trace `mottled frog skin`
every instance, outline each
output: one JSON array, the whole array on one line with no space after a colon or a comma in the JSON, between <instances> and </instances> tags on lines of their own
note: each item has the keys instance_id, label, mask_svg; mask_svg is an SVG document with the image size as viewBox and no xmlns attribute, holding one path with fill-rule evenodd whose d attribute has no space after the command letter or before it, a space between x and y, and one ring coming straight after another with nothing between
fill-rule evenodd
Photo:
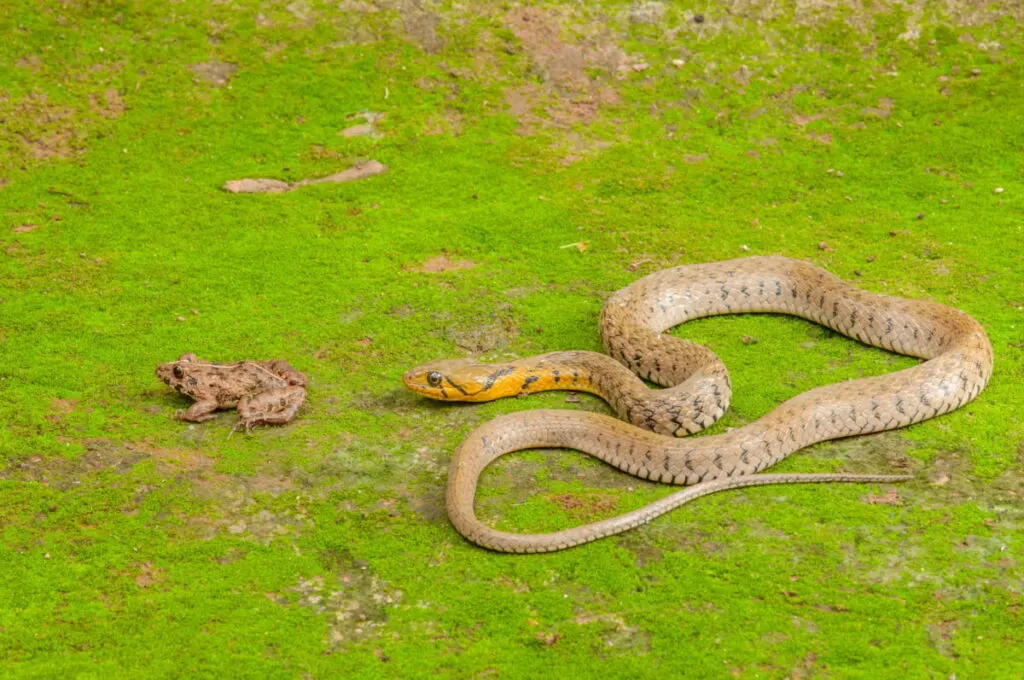
<instances>
[{"instance_id":1,"label":"mottled frog skin","mask_svg":"<svg viewBox=\"0 0 1024 680\"><path fill-rule=\"evenodd\" d=\"M189 409L175 414L179 420L203 422L214 417L214 410L236 408L240 418L236 427L244 427L247 431L259 424L285 424L293 419L306 399L307 377L282 360L218 363L199 360L195 354L188 353L181 356L178 360L157 365L156 374L165 384L196 401Z\"/></svg>"}]
</instances>

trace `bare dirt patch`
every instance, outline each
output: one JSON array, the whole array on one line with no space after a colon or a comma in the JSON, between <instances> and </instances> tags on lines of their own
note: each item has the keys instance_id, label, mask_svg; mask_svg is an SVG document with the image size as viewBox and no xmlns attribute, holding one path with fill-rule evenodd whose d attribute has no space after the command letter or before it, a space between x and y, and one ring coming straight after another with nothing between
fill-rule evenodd
<instances>
[{"instance_id":1,"label":"bare dirt patch","mask_svg":"<svg viewBox=\"0 0 1024 680\"><path fill-rule=\"evenodd\" d=\"M223 87L227 85L232 77L239 69L237 65L227 62L210 61L194 64L188 68L193 74L197 80L210 84L216 87Z\"/></svg>"},{"instance_id":2,"label":"bare dirt patch","mask_svg":"<svg viewBox=\"0 0 1024 680\"><path fill-rule=\"evenodd\" d=\"M869 504L902 505L902 500L898 492L894 489L891 489L881 494L871 495L864 497L862 501Z\"/></svg>"},{"instance_id":3,"label":"bare dirt patch","mask_svg":"<svg viewBox=\"0 0 1024 680\"><path fill-rule=\"evenodd\" d=\"M303 180L293 183L272 179L248 179L232 180L225 183L222 188L229 193L285 193L305 186L326 183L342 183L366 178L386 172L387 166L375 160L370 160L338 173L319 178Z\"/></svg>"},{"instance_id":4,"label":"bare dirt patch","mask_svg":"<svg viewBox=\"0 0 1024 680\"><path fill-rule=\"evenodd\" d=\"M794 114L792 118L793 122L799 126L803 127L818 120L826 119L827 115L818 113L820 114L803 115L799 114Z\"/></svg>"},{"instance_id":5,"label":"bare dirt patch","mask_svg":"<svg viewBox=\"0 0 1024 680\"><path fill-rule=\"evenodd\" d=\"M122 97L119 91L113 88L107 88L102 95L90 95L90 111L108 119L117 119L124 113L126 108Z\"/></svg>"},{"instance_id":6,"label":"bare dirt patch","mask_svg":"<svg viewBox=\"0 0 1024 680\"><path fill-rule=\"evenodd\" d=\"M158 462L158 466L165 472L173 472L178 471L191 472L205 470L212 470L215 460L194 449L176 447L172 448L157 447L146 443L126 443L123 447L127 452L148 457Z\"/></svg>"},{"instance_id":7,"label":"bare dirt patch","mask_svg":"<svg viewBox=\"0 0 1024 680\"><path fill-rule=\"evenodd\" d=\"M596 633L601 640L604 653L615 651L621 653L626 651L635 652L645 652L650 649L651 639L650 634L636 626L631 626L621 614L613 613L595 613L585 612L577 615L574 620L577 625L584 626L597 626L600 630Z\"/></svg>"},{"instance_id":8,"label":"bare dirt patch","mask_svg":"<svg viewBox=\"0 0 1024 680\"><path fill-rule=\"evenodd\" d=\"M479 323L467 326L451 327L446 329L445 337L459 348L476 355L508 347L519 334L519 330L510 319L503 318L493 323Z\"/></svg>"},{"instance_id":9,"label":"bare dirt patch","mask_svg":"<svg viewBox=\"0 0 1024 680\"><path fill-rule=\"evenodd\" d=\"M447 109L442 115L429 118L423 133L425 135L429 135L450 134L456 136L461 133L463 125L463 117L461 113L454 109Z\"/></svg>"},{"instance_id":10,"label":"bare dirt patch","mask_svg":"<svg viewBox=\"0 0 1024 680\"><path fill-rule=\"evenodd\" d=\"M138 463L148 457L144 454L130 452L108 440L90 440L85 443L87 449L85 453L76 458L49 457L38 454L10 459L6 468L0 470L0 479L36 482L58 490L66 490L79 487L83 480L103 471L122 473L128 472Z\"/></svg>"},{"instance_id":11,"label":"bare dirt patch","mask_svg":"<svg viewBox=\"0 0 1024 680\"><path fill-rule=\"evenodd\" d=\"M399 0L398 7L404 32L409 39L430 54L437 54L444 46L444 41L439 34L438 29L441 23L441 16L424 8L419 0Z\"/></svg>"},{"instance_id":12,"label":"bare dirt patch","mask_svg":"<svg viewBox=\"0 0 1024 680\"><path fill-rule=\"evenodd\" d=\"M353 122L362 118L362 123L351 125L339 131L339 135L346 138L363 137L370 137L377 138L382 136L377 127L378 123L385 119L387 114L371 112L364 112L346 117L346 121Z\"/></svg>"},{"instance_id":13,"label":"bare dirt patch","mask_svg":"<svg viewBox=\"0 0 1024 680\"><path fill-rule=\"evenodd\" d=\"M541 128L567 129L578 123L592 123L602 107L617 104L619 100L617 93L610 85L609 80L629 68L629 59L607 32L600 32L592 26L586 28L593 36L584 44L571 43L562 38L563 19L547 10L536 7L515 8L506 15L506 24L523 46L542 82L505 89L504 97L509 110L520 122L520 135L531 135Z\"/></svg>"},{"instance_id":14,"label":"bare dirt patch","mask_svg":"<svg viewBox=\"0 0 1024 680\"><path fill-rule=\"evenodd\" d=\"M34 73L38 73L42 69L43 63L41 58L37 55L27 55L18 59L15 65L20 68L24 68Z\"/></svg>"},{"instance_id":15,"label":"bare dirt patch","mask_svg":"<svg viewBox=\"0 0 1024 680\"><path fill-rule=\"evenodd\" d=\"M77 112L71 107L53 104L45 93L30 93L12 108L6 116L0 110L0 127L7 126L8 131L14 133L23 149L34 159L69 158L85 151L82 144L80 126L77 120Z\"/></svg>"},{"instance_id":16,"label":"bare dirt patch","mask_svg":"<svg viewBox=\"0 0 1024 680\"><path fill-rule=\"evenodd\" d=\"M136 563L132 566L135 571L133 580L139 588L148 588L159 584L163 582L165 577L165 570L156 567L150 562L145 562L141 563Z\"/></svg>"},{"instance_id":17,"label":"bare dirt patch","mask_svg":"<svg viewBox=\"0 0 1024 680\"><path fill-rule=\"evenodd\" d=\"M571 493L547 495L547 498L571 515L588 516L611 512L617 508L618 504L616 497L604 495L597 496L589 495L580 495Z\"/></svg>"},{"instance_id":18,"label":"bare dirt patch","mask_svg":"<svg viewBox=\"0 0 1024 680\"><path fill-rule=\"evenodd\" d=\"M875 117L883 119L889 118L894 108L894 104L892 100L888 98L880 98L876 107L867 107L861 110L862 115Z\"/></svg>"},{"instance_id":19,"label":"bare dirt patch","mask_svg":"<svg viewBox=\"0 0 1024 680\"><path fill-rule=\"evenodd\" d=\"M454 260L446 251L425 261L419 266L408 269L408 271L424 273L440 273L458 270L470 269L478 265L470 260Z\"/></svg>"},{"instance_id":20,"label":"bare dirt patch","mask_svg":"<svg viewBox=\"0 0 1024 680\"><path fill-rule=\"evenodd\" d=\"M388 619L388 611L398 605L403 597L402 591L392 588L369 570L368 566L349 557L331 552L326 555L324 561L332 573L328 576L316 575L309 578L300 577L296 585L282 593L266 593L267 598L282 606L297 606L310 609L323 616L328 624L327 644L333 648L372 637L379 628L385 625Z\"/></svg>"}]
</instances>

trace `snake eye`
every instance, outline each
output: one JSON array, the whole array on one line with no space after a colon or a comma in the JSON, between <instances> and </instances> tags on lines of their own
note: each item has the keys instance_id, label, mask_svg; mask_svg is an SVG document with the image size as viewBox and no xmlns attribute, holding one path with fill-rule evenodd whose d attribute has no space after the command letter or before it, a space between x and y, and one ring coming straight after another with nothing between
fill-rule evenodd
<instances>
[{"instance_id":1,"label":"snake eye","mask_svg":"<svg viewBox=\"0 0 1024 680\"><path fill-rule=\"evenodd\" d=\"M172 371L175 378L180 380L184 378L184 372L183 368L179 365L175 365Z\"/></svg>"},{"instance_id":2,"label":"snake eye","mask_svg":"<svg viewBox=\"0 0 1024 680\"><path fill-rule=\"evenodd\" d=\"M427 381L430 386L435 387L439 387L441 384L443 376L440 372L436 371L431 371L427 376Z\"/></svg>"}]
</instances>

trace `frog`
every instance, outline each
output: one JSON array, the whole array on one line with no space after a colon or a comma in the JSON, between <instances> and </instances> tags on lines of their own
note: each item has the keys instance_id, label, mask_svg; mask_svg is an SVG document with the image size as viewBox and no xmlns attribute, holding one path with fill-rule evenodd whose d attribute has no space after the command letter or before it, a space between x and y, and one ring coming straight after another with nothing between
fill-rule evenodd
<instances>
[{"instance_id":1,"label":"frog","mask_svg":"<svg viewBox=\"0 0 1024 680\"><path fill-rule=\"evenodd\" d=\"M307 377L283 360L257 361L246 360L233 363L219 363L201 360L194 353L185 353L178 360L159 364L156 369L157 377L175 390L196 401L188 410L176 412L175 417L179 420L200 423L215 418L215 410L237 408L239 419L232 431L242 427L248 432L255 426L264 424L283 425L293 420L306 398Z\"/></svg>"}]
</instances>

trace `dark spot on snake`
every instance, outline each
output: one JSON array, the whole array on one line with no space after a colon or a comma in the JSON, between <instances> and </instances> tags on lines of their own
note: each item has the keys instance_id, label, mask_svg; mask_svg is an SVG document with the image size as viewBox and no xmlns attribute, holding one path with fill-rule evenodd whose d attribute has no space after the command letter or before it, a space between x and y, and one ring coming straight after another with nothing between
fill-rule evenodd
<instances>
[{"instance_id":1,"label":"dark spot on snake","mask_svg":"<svg viewBox=\"0 0 1024 680\"><path fill-rule=\"evenodd\" d=\"M489 375L484 388L485 391L491 389L497 380L497 379L513 372L514 370L512 366L507 366L501 368L490 375Z\"/></svg>"},{"instance_id":2,"label":"dark spot on snake","mask_svg":"<svg viewBox=\"0 0 1024 680\"><path fill-rule=\"evenodd\" d=\"M536 375L532 375L527 377L524 381L522 387L521 385L521 390L525 390L529 388L529 386L536 382L540 376Z\"/></svg>"},{"instance_id":3,"label":"dark spot on snake","mask_svg":"<svg viewBox=\"0 0 1024 680\"><path fill-rule=\"evenodd\" d=\"M467 394L466 390L457 384L456 384L447 376L445 379L447 383L464 395L468 395Z\"/></svg>"}]
</instances>

